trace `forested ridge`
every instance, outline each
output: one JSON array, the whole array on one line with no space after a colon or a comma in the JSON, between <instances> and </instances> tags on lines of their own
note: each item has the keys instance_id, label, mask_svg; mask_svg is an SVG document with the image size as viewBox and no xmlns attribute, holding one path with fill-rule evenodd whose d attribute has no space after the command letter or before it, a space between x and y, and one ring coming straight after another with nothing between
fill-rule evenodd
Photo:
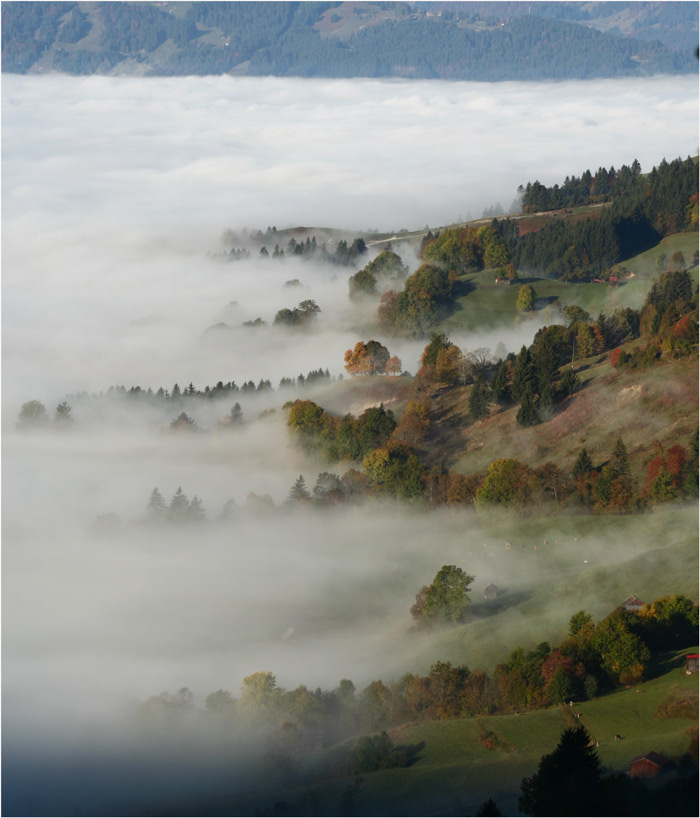
<instances>
[{"instance_id":1,"label":"forested ridge","mask_svg":"<svg viewBox=\"0 0 700 818\"><path fill-rule=\"evenodd\" d=\"M2 4L2 71L20 73L51 70L75 74L122 73L165 76L218 74L230 72L264 75L315 77L410 77L490 81L586 78L693 72L698 68L691 46L680 40L679 31L697 30L697 21L683 3L665 12L664 4L644 3L643 13L631 10L627 16L611 4L600 3L597 17L581 5L568 18L544 2L529 16L505 3L493 10L483 4L454 4L454 8L412 3L255 2L135 3L16 2Z\"/></svg>"},{"instance_id":2,"label":"forested ridge","mask_svg":"<svg viewBox=\"0 0 700 818\"><path fill-rule=\"evenodd\" d=\"M451 228L436 233L430 232L423 239L422 252L425 259L440 264L455 277L486 268L502 268L502 278L515 279L515 271L570 281L590 281L594 278L608 279L614 265L654 246L664 237L677 232L698 230L698 162L689 157L687 159L663 160L647 174L642 174L637 160L620 168L599 168L594 175L588 169L579 176L567 177L563 183L547 187L535 181L519 187L524 215L517 218L493 219L490 226ZM557 217L545 222L527 220L528 213L558 210Z\"/></svg>"}]
</instances>

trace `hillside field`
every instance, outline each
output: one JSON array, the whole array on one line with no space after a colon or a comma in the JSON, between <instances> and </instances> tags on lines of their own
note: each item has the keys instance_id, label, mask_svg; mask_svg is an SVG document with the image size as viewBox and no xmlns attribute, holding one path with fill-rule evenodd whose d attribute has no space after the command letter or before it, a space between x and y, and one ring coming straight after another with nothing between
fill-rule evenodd
<instances>
[{"instance_id":1,"label":"hillside field","mask_svg":"<svg viewBox=\"0 0 700 818\"><path fill-rule=\"evenodd\" d=\"M359 776L344 776L318 781L337 771L339 761L353 742L308 754L300 774L318 782L300 788L271 790L269 778L264 797L256 793L197 805L199 815L214 815L279 814L327 815L332 814L381 815L474 815L483 801L492 796L504 815L517 815L517 801L521 779L534 773L542 755L553 750L565 728L581 722L599 743L598 753L604 767L614 772L627 769L631 759L652 749L677 760L687 751L696 718L661 718L656 715L660 705L672 695L697 693L697 676L686 676L684 656L689 652L697 652L696 645L662 655L663 673L650 681L591 701L515 715L491 716L408 724L389 731L396 744L424 745L410 767L385 770ZM493 751L483 747L478 738L487 731L497 734L501 746ZM570 712L581 713L578 723Z\"/></svg>"},{"instance_id":2,"label":"hillside field","mask_svg":"<svg viewBox=\"0 0 700 818\"><path fill-rule=\"evenodd\" d=\"M466 294L457 297L453 311L436 329L449 335L450 331L465 331L474 332L493 329L495 325L512 326L524 318L515 308L519 287L527 283L534 288L537 300L535 314L542 317L544 323L555 323L563 306L576 305L587 311L594 319L602 312L609 315L618 309L629 307L637 310L641 307L656 275L656 261L663 253L669 260L673 253L680 250L689 264L698 248L698 232L674 234L663 239L658 245L642 254L615 265L614 270L619 273L621 267L634 274L634 278L624 278L616 288L604 283L570 283L560 280L524 276L512 284L494 282L496 270L486 270L461 276L459 285ZM698 264L689 268L694 280L698 282Z\"/></svg>"}]
</instances>

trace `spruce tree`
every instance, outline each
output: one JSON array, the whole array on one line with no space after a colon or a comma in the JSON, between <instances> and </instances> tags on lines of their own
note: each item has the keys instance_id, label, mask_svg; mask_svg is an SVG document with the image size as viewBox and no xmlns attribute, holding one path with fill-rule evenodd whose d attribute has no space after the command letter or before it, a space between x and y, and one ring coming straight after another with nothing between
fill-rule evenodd
<instances>
[{"instance_id":1,"label":"spruce tree","mask_svg":"<svg viewBox=\"0 0 700 818\"><path fill-rule=\"evenodd\" d=\"M304 477L300 475L289 490L288 499L289 504L299 501L305 501L310 500L310 495L307 489Z\"/></svg>"},{"instance_id":2,"label":"spruce tree","mask_svg":"<svg viewBox=\"0 0 700 818\"><path fill-rule=\"evenodd\" d=\"M618 438L611 457L609 466L614 479L619 479L622 485L627 488L631 487L631 468L626 448L621 438Z\"/></svg>"},{"instance_id":3,"label":"spruce tree","mask_svg":"<svg viewBox=\"0 0 700 818\"><path fill-rule=\"evenodd\" d=\"M585 448L583 448L577 458L573 471L573 476L576 481L580 477L587 477L593 470L593 464Z\"/></svg>"},{"instance_id":4,"label":"spruce tree","mask_svg":"<svg viewBox=\"0 0 700 818\"><path fill-rule=\"evenodd\" d=\"M573 369L567 369L565 372L558 385L559 399L563 400L570 395L574 393L580 382L578 376Z\"/></svg>"},{"instance_id":5,"label":"spruce tree","mask_svg":"<svg viewBox=\"0 0 700 818\"><path fill-rule=\"evenodd\" d=\"M148 517L161 518L165 515L166 507L163 497L156 486L151 493L147 507Z\"/></svg>"},{"instance_id":6,"label":"spruce tree","mask_svg":"<svg viewBox=\"0 0 700 818\"><path fill-rule=\"evenodd\" d=\"M471 392L469 402L469 410L472 417L475 421L480 420L488 416L489 412L488 406L489 402L489 394L490 390L482 375L477 377Z\"/></svg>"},{"instance_id":7,"label":"spruce tree","mask_svg":"<svg viewBox=\"0 0 700 818\"><path fill-rule=\"evenodd\" d=\"M516 418L517 423L523 427L528 427L536 425L539 421L539 416L538 411L532 391L532 389L528 386L522 395L520 408L517 413Z\"/></svg>"},{"instance_id":8,"label":"spruce tree","mask_svg":"<svg viewBox=\"0 0 700 818\"><path fill-rule=\"evenodd\" d=\"M554 815L561 816L617 814L605 811L606 807L603 802L603 771L591 738L583 726L565 729L556 750L541 758L537 773L530 778L524 778L521 783L521 795L518 802L519 809L526 815Z\"/></svg>"},{"instance_id":9,"label":"spruce tree","mask_svg":"<svg viewBox=\"0 0 700 818\"><path fill-rule=\"evenodd\" d=\"M59 424L65 424L67 425L73 422L73 418L71 414L72 408L68 405L66 401L64 401L56 407L55 416L55 422Z\"/></svg>"},{"instance_id":10,"label":"spruce tree","mask_svg":"<svg viewBox=\"0 0 700 818\"><path fill-rule=\"evenodd\" d=\"M520 402L525 391L529 388L534 395L537 385L535 372L530 352L524 345L515 360L511 388L511 393L513 400Z\"/></svg>"},{"instance_id":11,"label":"spruce tree","mask_svg":"<svg viewBox=\"0 0 700 818\"><path fill-rule=\"evenodd\" d=\"M238 425L242 424L243 420L243 414L239 403L236 401L231 409L229 417L231 425Z\"/></svg>"},{"instance_id":12,"label":"spruce tree","mask_svg":"<svg viewBox=\"0 0 700 818\"><path fill-rule=\"evenodd\" d=\"M181 522L188 518L189 506L189 501L179 486L176 492L171 499L168 509L168 517L175 522Z\"/></svg>"},{"instance_id":13,"label":"spruce tree","mask_svg":"<svg viewBox=\"0 0 700 818\"><path fill-rule=\"evenodd\" d=\"M510 387L508 381L508 376L509 372L508 361L500 361L497 368L492 384L492 390L493 396L496 401L507 401L510 397Z\"/></svg>"},{"instance_id":14,"label":"spruce tree","mask_svg":"<svg viewBox=\"0 0 700 818\"><path fill-rule=\"evenodd\" d=\"M195 494L189 505L188 514L188 518L193 522L200 522L206 520L205 511L202 505L202 501Z\"/></svg>"}]
</instances>

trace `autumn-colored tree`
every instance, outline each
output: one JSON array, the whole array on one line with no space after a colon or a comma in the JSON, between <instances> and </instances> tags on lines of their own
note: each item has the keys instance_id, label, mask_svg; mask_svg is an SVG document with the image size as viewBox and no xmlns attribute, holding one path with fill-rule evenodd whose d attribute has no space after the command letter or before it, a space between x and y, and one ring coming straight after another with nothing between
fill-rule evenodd
<instances>
[{"instance_id":1,"label":"autumn-colored tree","mask_svg":"<svg viewBox=\"0 0 700 818\"><path fill-rule=\"evenodd\" d=\"M438 382L453 385L459 382L462 370L462 354L459 348L454 345L439 350L435 362L435 377Z\"/></svg>"},{"instance_id":2,"label":"autumn-colored tree","mask_svg":"<svg viewBox=\"0 0 700 818\"><path fill-rule=\"evenodd\" d=\"M593 354L602 354L606 349L606 341L603 330L599 324L595 324L589 329L591 330L593 349Z\"/></svg>"},{"instance_id":3,"label":"autumn-colored tree","mask_svg":"<svg viewBox=\"0 0 700 818\"><path fill-rule=\"evenodd\" d=\"M387 363L390 358L389 350L378 341L370 340L366 343L359 341L352 350L347 350L344 357L346 370L353 375L376 374L386 372Z\"/></svg>"},{"instance_id":4,"label":"autumn-colored tree","mask_svg":"<svg viewBox=\"0 0 700 818\"><path fill-rule=\"evenodd\" d=\"M363 469L379 492L386 492L403 499L412 499L420 496L423 491L423 480L425 473L425 469L410 446L399 441L390 441L387 445L373 450L363 459Z\"/></svg>"},{"instance_id":5,"label":"autumn-colored tree","mask_svg":"<svg viewBox=\"0 0 700 818\"><path fill-rule=\"evenodd\" d=\"M400 374L402 370L402 363L399 357L395 355L390 357L387 361L386 365L385 370L388 374L395 376Z\"/></svg>"},{"instance_id":6,"label":"autumn-colored tree","mask_svg":"<svg viewBox=\"0 0 700 818\"><path fill-rule=\"evenodd\" d=\"M429 430L430 420L428 408L424 403L417 401L409 401L403 414L392 435L392 439L404 442L412 446L418 445L423 442Z\"/></svg>"},{"instance_id":7,"label":"autumn-colored tree","mask_svg":"<svg viewBox=\"0 0 700 818\"><path fill-rule=\"evenodd\" d=\"M471 475L462 475L454 472L450 472L449 477L449 483L447 491L447 501L448 505L471 505L474 501L475 496L481 481L481 476L477 474Z\"/></svg>"},{"instance_id":8,"label":"autumn-colored tree","mask_svg":"<svg viewBox=\"0 0 700 818\"><path fill-rule=\"evenodd\" d=\"M589 357L595 353L595 343L592 330L589 324L580 322L575 325L574 356L576 360Z\"/></svg>"},{"instance_id":9,"label":"autumn-colored tree","mask_svg":"<svg viewBox=\"0 0 700 818\"><path fill-rule=\"evenodd\" d=\"M393 324L393 318L399 293L394 290L390 290L381 295L377 316L379 327L385 330L391 329Z\"/></svg>"},{"instance_id":10,"label":"autumn-colored tree","mask_svg":"<svg viewBox=\"0 0 700 818\"><path fill-rule=\"evenodd\" d=\"M486 475L475 495L475 502L478 507L485 509L490 507L517 510L522 510L530 503L533 487L533 473L531 469L515 459L504 458L492 462L488 468Z\"/></svg>"},{"instance_id":11,"label":"autumn-colored tree","mask_svg":"<svg viewBox=\"0 0 700 818\"><path fill-rule=\"evenodd\" d=\"M280 703L284 690L277 687L276 678L271 672L260 671L243 678L241 690L240 706L244 716L249 720L258 723L275 719L279 713Z\"/></svg>"},{"instance_id":12,"label":"autumn-colored tree","mask_svg":"<svg viewBox=\"0 0 700 818\"><path fill-rule=\"evenodd\" d=\"M567 494L570 489L570 484L564 472L560 469L552 462L547 462L536 468L534 474L539 487L544 497L551 496L555 503L560 503L565 499Z\"/></svg>"}]
</instances>

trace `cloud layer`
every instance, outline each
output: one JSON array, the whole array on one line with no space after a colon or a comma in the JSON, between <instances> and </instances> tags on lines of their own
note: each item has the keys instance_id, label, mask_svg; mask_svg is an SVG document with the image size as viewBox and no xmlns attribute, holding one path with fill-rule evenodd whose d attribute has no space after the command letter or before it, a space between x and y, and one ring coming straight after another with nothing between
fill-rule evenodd
<instances>
[{"instance_id":1,"label":"cloud layer","mask_svg":"<svg viewBox=\"0 0 700 818\"><path fill-rule=\"evenodd\" d=\"M80 401L72 434L18 435L14 425L22 402L41 399L49 411L69 393L105 390L112 384L164 386L282 378L322 367L339 374L344 352L363 335L347 298L347 278L355 269L257 259L222 265L207 257L226 228L304 225L395 230L449 223L499 201L508 208L519 183L561 181L566 175L639 159L643 167L697 150L698 84L693 77L558 84L318 81L216 77L157 80L3 76L3 675L6 748L57 723L90 720L119 703L187 685L202 695L224 686L235 693L243 675L263 668L279 673L281 684L335 685L344 675L361 683L401 665L416 649L407 634L408 608L417 590L445 563L463 564L481 580L517 585L527 573L516 561L488 554L470 515L414 518L388 510L312 518L248 519L195 536L128 524L141 516L154 485L169 499L178 486L203 498L211 518L231 496L241 503L248 491L269 492L279 502L300 472L311 482L324 466L289 448L281 414L253 423L257 410L286 400L277 394L243 408L248 424L239 436L204 435L182 440L158 432L172 419L165 410L127 411L124 405ZM205 332L212 324L272 317L305 298L315 298L322 309L317 328L307 334L237 328L212 335ZM511 330L452 339L464 347L528 344L538 325L523 324ZM88 531L94 516L110 512L123 516L122 535L109 539ZM385 340L414 372L424 342ZM211 405L195 419L209 430L231 406ZM284 288L295 277L303 287Z\"/></svg>"}]
</instances>

